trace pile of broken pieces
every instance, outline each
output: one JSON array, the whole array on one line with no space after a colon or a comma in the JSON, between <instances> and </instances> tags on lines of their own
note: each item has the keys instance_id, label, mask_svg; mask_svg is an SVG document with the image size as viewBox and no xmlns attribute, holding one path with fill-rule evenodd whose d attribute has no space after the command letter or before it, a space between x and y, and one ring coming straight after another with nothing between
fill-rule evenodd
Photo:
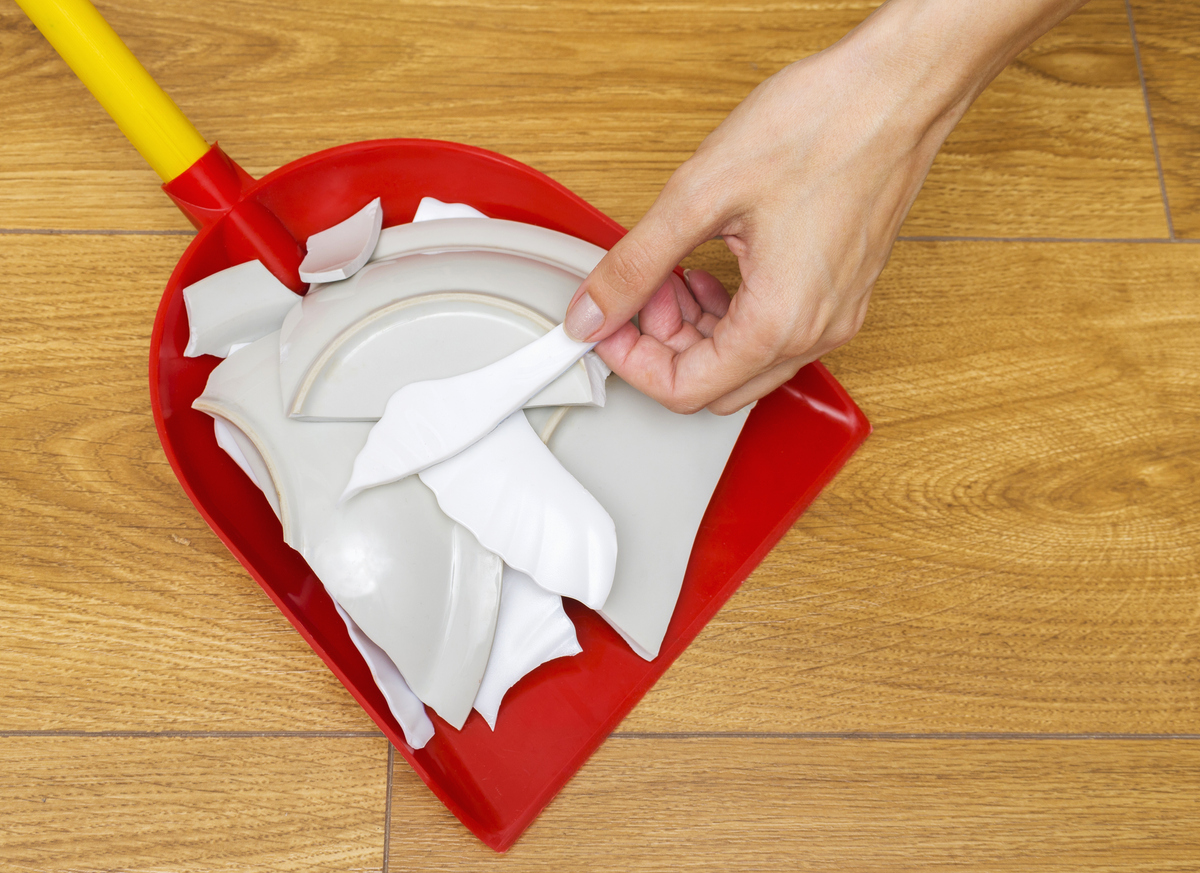
<instances>
[{"instance_id":1,"label":"pile of broken pieces","mask_svg":"<svg viewBox=\"0 0 1200 873\"><path fill-rule=\"evenodd\" d=\"M256 260L221 271L183 290L191 336L185 354L222 357L193 407L213 417L216 440L260 490L281 522L284 542L299 551L325 586L411 747L422 748L435 734L428 706L452 729L461 729L474 708L494 731L507 691L543 663L582 651L561 598L570 597L593 609L645 660L657 657L675 607L698 526L749 410L728 416L673 414L612 375L589 347L566 338L560 323L575 289L605 253L593 244L534 225L489 218L471 207L426 197L410 223L385 228L378 198L344 221L309 238L300 276L310 290L299 299Z\"/></svg>"}]
</instances>

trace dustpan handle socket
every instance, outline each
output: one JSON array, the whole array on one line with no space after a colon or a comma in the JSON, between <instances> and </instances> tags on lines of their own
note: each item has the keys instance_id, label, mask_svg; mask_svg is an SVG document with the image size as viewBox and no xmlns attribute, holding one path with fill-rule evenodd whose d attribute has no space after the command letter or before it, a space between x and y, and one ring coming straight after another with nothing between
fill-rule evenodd
<instances>
[{"instance_id":1,"label":"dustpan handle socket","mask_svg":"<svg viewBox=\"0 0 1200 873\"><path fill-rule=\"evenodd\" d=\"M304 253L302 248L274 214L247 192L256 181L222 151L218 144L214 144L205 154L179 175L161 187L198 230L220 222L216 232L220 233L232 264L258 258L273 274L294 291L304 293L308 285L300 280L298 269Z\"/></svg>"}]
</instances>

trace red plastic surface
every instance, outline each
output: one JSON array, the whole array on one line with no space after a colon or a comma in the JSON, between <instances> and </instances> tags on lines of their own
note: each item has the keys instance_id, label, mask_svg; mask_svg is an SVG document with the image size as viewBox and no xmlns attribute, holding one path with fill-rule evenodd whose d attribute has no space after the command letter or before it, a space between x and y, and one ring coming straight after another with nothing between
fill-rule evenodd
<instances>
[{"instance_id":1,"label":"red plastic surface","mask_svg":"<svg viewBox=\"0 0 1200 873\"><path fill-rule=\"evenodd\" d=\"M180 289L212 273L247 259L245 252L229 251L227 216L203 228L174 269L161 302L152 337L150 367L152 405L164 449L187 494L210 525L446 806L487 845L501 851L509 847L705 625L866 437L870 425L843 389L818 362L803 369L792 381L758 403L748 420L702 522L676 610L658 659L645 663L597 616L574 602L567 605L584 653L544 665L513 688L504 700L494 734L475 712L458 732L433 715L437 735L423 750L409 748L321 584L299 554L282 544L280 525L262 496L214 441L211 418L191 409L217 359L182 357L189 333ZM551 179L508 158L463 145L420 140L385 140L342 146L304 158L279 169L242 191L273 213L296 240L339 221L380 195L387 225L410 221L421 195L470 203L491 216L535 223L609 247L625 232L620 226Z\"/></svg>"},{"instance_id":2,"label":"red plastic surface","mask_svg":"<svg viewBox=\"0 0 1200 873\"><path fill-rule=\"evenodd\" d=\"M256 184L254 179L232 160L215 144L184 173L161 187L199 231L218 223L228 255L234 264L258 258L283 284L298 293L304 293L308 285L300 279L299 268L304 252L297 240L271 211L248 193Z\"/></svg>"}]
</instances>

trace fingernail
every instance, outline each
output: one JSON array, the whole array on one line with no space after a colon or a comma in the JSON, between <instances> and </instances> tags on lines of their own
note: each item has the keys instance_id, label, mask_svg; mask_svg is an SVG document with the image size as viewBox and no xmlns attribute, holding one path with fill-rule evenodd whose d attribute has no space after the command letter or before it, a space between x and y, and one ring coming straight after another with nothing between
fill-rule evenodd
<instances>
[{"instance_id":1,"label":"fingernail","mask_svg":"<svg viewBox=\"0 0 1200 873\"><path fill-rule=\"evenodd\" d=\"M685 269L683 272L683 278L688 289L691 290L692 288L692 284L690 279L690 275L692 271L689 269Z\"/></svg>"},{"instance_id":2,"label":"fingernail","mask_svg":"<svg viewBox=\"0 0 1200 873\"><path fill-rule=\"evenodd\" d=\"M579 342L586 341L603 326L605 318L603 313L588 293L585 292L569 309L564 320L564 329L568 336Z\"/></svg>"}]
</instances>

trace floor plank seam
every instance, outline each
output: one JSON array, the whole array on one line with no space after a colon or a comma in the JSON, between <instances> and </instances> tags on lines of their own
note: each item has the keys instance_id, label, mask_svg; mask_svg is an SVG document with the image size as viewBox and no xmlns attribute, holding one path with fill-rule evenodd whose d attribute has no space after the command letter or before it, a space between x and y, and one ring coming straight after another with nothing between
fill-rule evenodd
<instances>
[{"instance_id":1,"label":"floor plank seam","mask_svg":"<svg viewBox=\"0 0 1200 873\"><path fill-rule=\"evenodd\" d=\"M1090 238L1076 237L1019 237L973 236L902 235L897 237L897 241L908 242L987 242L1010 243L1070 243L1093 244L1189 244L1200 243L1200 239L1154 237L1146 238L1094 237Z\"/></svg>"},{"instance_id":2,"label":"floor plank seam","mask_svg":"<svg viewBox=\"0 0 1200 873\"><path fill-rule=\"evenodd\" d=\"M1101 740L1162 741L1167 740L1200 741L1200 734L1102 733L968 732L834 732L696 732L682 731L677 732L615 732L608 738L621 740L700 739L853 740L946 740L963 741L986 740L1049 740L1054 741Z\"/></svg>"},{"instance_id":3,"label":"floor plank seam","mask_svg":"<svg viewBox=\"0 0 1200 873\"><path fill-rule=\"evenodd\" d=\"M179 738L278 738L363 739L376 739L385 737L381 731L206 731L172 730L157 731L117 730L88 731L83 730L0 730L0 739L11 738Z\"/></svg>"},{"instance_id":4,"label":"floor plank seam","mask_svg":"<svg viewBox=\"0 0 1200 873\"><path fill-rule=\"evenodd\" d=\"M940 235L900 235L896 239L903 242L987 242L1010 243L1077 243L1092 244L1113 243L1136 244L1200 244L1200 239L1176 237L1172 228L1170 237L1042 237L1006 236ZM195 236L197 232L188 230L61 229L14 228L0 228L0 235L77 235L100 236ZM1167 223L1171 226L1169 211ZM1164 186L1163 191L1164 201L1166 197Z\"/></svg>"},{"instance_id":5,"label":"floor plank seam","mask_svg":"<svg viewBox=\"0 0 1200 873\"><path fill-rule=\"evenodd\" d=\"M382 873L388 873L390 846L390 829L395 759L395 747L390 741L388 746L387 767L386 790L382 867Z\"/></svg>"},{"instance_id":6,"label":"floor plank seam","mask_svg":"<svg viewBox=\"0 0 1200 873\"><path fill-rule=\"evenodd\" d=\"M1176 238L1163 169L1149 96L1147 83L1142 62L1131 0L1124 0L1138 74L1142 92L1152 148L1154 156L1169 236L1172 240Z\"/></svg>"},{"instance_id":7,"label":"floor plank seam","mask_svg":"<svg viewBox=\"0 0 1200 873\"><path fill-rule=\"evenodd\" d=\"M173 229L153 230L119 229L67 229L45 228L0 228L0 235L95 235L106 236L110 235L123 236L195 236L198 232L194 230Z\"/></svg>"}]
</instances>

